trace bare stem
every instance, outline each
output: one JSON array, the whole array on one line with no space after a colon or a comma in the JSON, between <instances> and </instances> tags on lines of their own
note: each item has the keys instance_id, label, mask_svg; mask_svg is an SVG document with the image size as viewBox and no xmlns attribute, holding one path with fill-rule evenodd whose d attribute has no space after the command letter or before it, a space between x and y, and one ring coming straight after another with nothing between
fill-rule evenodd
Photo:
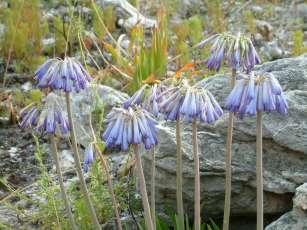
<instances>
[{"instance_id":1,"label":"bare stem","mask_svg":"<svg viewBox=\"0 0 307 230\"><path fill-rule=\"evenodd\" d=\"M223 226L223 230L228 230L229 228L230 211L231 201L231 181L232 173L231 169L232 155L232 145L233 129L234 117L234 113L230 112L232 113L229 113L228 125L227 134L226 151L225 168L225 196L224 211ZM232 71L231 81L230 85L233 90L234 84L235 86L236 71L234 68Z\"/></svg>"},{"instance_id":2,"label":"bare stem","mask_svg":"<svg viewBox=\"0 0 307 230\"><path fill-rule=\"evenodd\" d=\"M108 165L106 160L100 150L98 145L97 144L97 139L92 124L92 117L90 113L89 119L90 127L94 141L95 144L94 145L95 149L98 154L101 161L101 164L103 168L105 171L107 177L109 193L111 194L112 204L114 209L116 221L116 225L118 230L122 230L121 220L120 217L118 209L118 205L114 191L112 180Z\"/></svg>"},{"instance_id":3,"label":"bare stem","mask_svg":"<svg viewBox=\"0 0 307 230\"><path fill-rule=\"evenodd\" d=\"M155 147L153 147L151 151L152 151L152 156L151 173L151 208L152 220L154 228L155 230L156 228L156 220L155 203L155 178L156 174L155 153Z\"/></svg>"},{"instance_id":4,"label":"bare stem","mask_svg":"<svg viewBox=\"0 0 307 230\"><path fill-rule=\"evenodd\" d=\"M95 147L101 160L101 163L106 173L107 177L109 192L110 192L113 206L115 212L116 224L118 230L122 230L122 227L119 213L118 208L118 204L115 195L112 180L109 170L108 165L105 159L102 154L98 148L97 144L95 144Z\"/></svg>"},{"instance_id":5,"label":"bare stem","mask_svg":"<svg viewBox=\"0 0 307 230\"><path fill-rule=\"evenodd\" d=\"M177 190L176 188L177 204L177 214L179 219L180 225L180 226L183 230L184 226L184 213L183 202L182 177L182 161L181 142L181 135L180 122L180 118L178 117L176 121L176 151L177 156L176 169L176 184Z\"/></svg>"},{"instance_id":6,"label":"bare stem","mask_svg":"<svg viewBox=\"0 0 307 230\"><path fill-rule=\"evenodd\" d=\"M197 126L196 119L194 119L192 123L192 143L193 147L194 165L195 179L194 204L194 229L196 230L200 230L201 221L200 212L200 181L199 162L198 148L197 135Z\"/></svg>"},{"instance_id":7,"label":"bare stem","mask_svg":"<svg viewBox=\"0 0 307 230\"><path fill-rule=\"evenodd\" d=\"M57 173L61 191L62 197L62 198L64 201L66 211L68 215L71 226L71 227L73 230L77 230L78 229L74 220L73 215L71 209L70 201L69 200L67 194L65 190L62 173L61 170L59 160L57 149L56 141L54 135L52 135L50 136L51 148L53 157L56 167L56 173Z\"/></svg>"},{"instance_id":8,"label":"bare stem","mask_svg":"<svg viewBox=\"0 0 307 230\"><path fill-rule=\"evenodd\" d=\"M142 200L144 211L146 227L147 230L154 230L153 223L151 217L151 215L149 203L147 194L146 187L145 179L142 166L141 159L137 145L133 145L133 150L136 157L136 163L139 180L141 193Z\"/></svg>"},{"instance_id":9,"label":"bare stem","mask_svg":"<svg viewBox=\"0 0 307 230\"><path fill-rule=\"evenodd\" d=\"M263 230L263 175L262 154L262 149L263 151L262 142L262 113L258 111L257 116L257 122L256 126L257 126L256 130L257 134L256 159L256 170L257 190L257 230Z\"/></svg>"},{"instance_id":10,"label":"bare stem","mask_svg":"<svg viewBox=\"0 0 307 230\"><path fill-rule=\"evenodd\" d=\"M101 226L100 225L90 198L86 184L83 174L81 166L78 148L76 140L76 136L75 133L71 107L70 96L69 92L66 92L66 100L68 117L70 128L70 138L71 138L73 154L78 176L80 181L81 189L83 193L85 200L86 203L90 212L91 219L95 229L100 230L101 230Z\"/></svg>"}]
</instances>

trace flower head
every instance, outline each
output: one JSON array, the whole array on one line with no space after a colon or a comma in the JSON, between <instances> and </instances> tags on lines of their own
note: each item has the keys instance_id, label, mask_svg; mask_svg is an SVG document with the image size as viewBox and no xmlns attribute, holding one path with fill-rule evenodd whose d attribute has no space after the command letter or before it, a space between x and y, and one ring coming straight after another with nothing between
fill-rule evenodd
<instances>
[{"instance_id":1,"label":"flower head","mask_svg":"<svg viewBox=\"0 0 307 230\"><path fill-rule=\"evenodd\" d=\"M144 106L146 110L150 112L156 117L159 115L160 110L159 105L159 101L160 103L162 99L163 98L159 96L163 91L164 87L160 85L158 87L158 84L154 84L151 88L149 94L145 100L145 104Z\"/></svg>"},{"instance_id":2,"label":"flower head","mask_svg":"<svg viewBox=\"0 0 307 230\"><path fill-rule=\"evenodd\" d=\"M247 72L249 72L253 69L256 64L260 64L260 59L256 51L250 38L249 38L239 33L236 37L228 33L221 33L223 34L214 35L200 44L203 46L209 43L213 44L212 45L210 51L210 55L206 62L208 69L218 71L224 62L228 66L234 69L238 70L240 67Z\"/></svg>"},{"instance_id":3,"label":"flower head","mask_svg":"<svg viewBox=\"0 0 307 230\"><path fill-rule=\"evenodd\" d=\"M21 129L29 129L37 125L38 119L39 113L40 115L40 110L37 108L32 104L31 104L23 109L22 110L20 114L21 120L20 124L19 124Z\"/></svg>"},{"instance_id":4,"label":"flower head","mask_svg":"<svg viewBox=\"0 0 307 230\"><path fill-rule=\"evenodd\" d=\"M58 97L55 93L50 93L46 98L44 103L42 107L37 108L33 106L29 106L24 109L21 113L21 118L22 120L19 126L23 129L35 128L39 132L46 134L51 134L60 133L63 135L67 134L69 130L68 122L62 111L62 110L58 103Z\"/></svg>"},{"instance_id":5,"label":"flower head","mask_svg":"<svg viewBox=\"0 0 307 230\"><path fill-rule=\"evenodd\" d=\"M43 88L60 89L66 92L76 91L77 92L86 88L89 81L91 81L91 77L81 64L81 63L74 58L67 57L63 60L59 59L50 59L46 61L43 65L41 65L35 73L35 78L38 82L38 87Z\"/></svg>"},{"instance_id":6,"label":"flower head","mask_svg":"<svg viewBox=\"0 0 307 230\"><path fill-rule=\"evenodd\" d=\"M194 119L198 119L203 122L211 123L217 120L223 113L221 108L213 96L209 91L199 87L195 86L189 86L187 82L183 80L183 84L180 86L176 86L167 90L164 94L165 98L160 104L160 108L161 112L165 114L165 119L173 121L180 117L184 118L186 121L190 122Z\"/></svg>"},{"instance_id":7,"label":"flower head","mask_svg":"<svg viewBox=\"0 0 307 230\"><path fill-rule=\"evenodd\" d=\"M116 146L120 146L123 151L127 151L130 144L137 145L143 143L146 149L149 149L153 146L157 144L157 135L156 126L157 122L149 112L139 106L131 106L126 109L122 107L120 108L113 108L107 116L107 127L105 131L102 136L105 142L107 148Z\"/></svg>"},{"instance_id":8,"label":"flower head","mask_svg":"<svg viewBox=\"0 0 307 230\"><path fill-rule=\"evenodd\" d=\"M288 109L288 105L286 101L280 85L275 77L271 73L267 73L261 76L259 75L255 77L253 73L248 76L243 76L243 79L238 80L234 88L231 92L226 101L226 109L232 112L237 113L241 119L246 115L254 116L258 112L271 112L276 111L282 114L286 114Z\"/></svg>"},{"instance_id":9,"label":"flower head","mask_svg":"<svg viewBox=\"0 0 307 230\"><path fill-rule=\"evenodd\" d=\"M36 127L37 131L48 134L52 134L59 133L59 132L63 135L67 134L69 130L69 125L67 120L59 104L59 100L57 95L53 93L49 93L47 97L44 105L38 120L37 126Z\"/></svg>"},{"instance_id":10,"label":"flower head","mask_svg":"<svg viewBox=\"0 0 307 230\"><path fill-rule=\"evenodd\" d=\"M129 106L134 105L140 105L142 103L143 97L145 93L145 90L147 86L147 84L145 84L123 103L123 106L126 110Z\"/></svg>"},{"instance_id":11,"label":"flower head","mask_svg":"<svg viewBox=\"0 0 307 230\"><path fill-rule=\"evenodd\" d=\"M83 169L85 173L87 173L91 164L92 164L95 158L93 149L93 145L91 142L88 147L85 150L84 162Z\"/></svg>"}]
</instances>

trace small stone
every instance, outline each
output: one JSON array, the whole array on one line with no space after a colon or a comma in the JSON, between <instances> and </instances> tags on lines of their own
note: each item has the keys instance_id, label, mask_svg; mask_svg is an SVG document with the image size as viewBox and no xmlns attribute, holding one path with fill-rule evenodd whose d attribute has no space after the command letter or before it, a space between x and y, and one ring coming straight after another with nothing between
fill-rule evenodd
<instances>
[{"instance_id":1,"label":"small stone","mask_svg":"<svg viewBox=\"0 0 307 230\"><path fill-rule=\"evenodd\" d=\"M305 183L297 188L296 191L295 196L293 200L293 210L285 214L265 228L265 230L302 230L306 229L307 225L307 211L306 213L307 207L307 183Z\"/></svg>"},{"instance_id":2,"label":"small stone","mask_svg":"<svg viewBox=\"0 0 307 230\"><path fill-rule=\"evenodd\" d=\"M55 42L55 39L53 38L44 38L46 39L42 39L42 44L44 47L46 46L50 47L48 46L54 46Z\"/></svg>"},{"instance_id":3,"label":"small stone","mask_svg":"<svg viewBox=\"0 0 307 230\"><path fill-rule=\"evenodd\" d=\"M262 15L264 10L262 10L264 9L260 6L253 5L252 7L251 5L251 10L254 14L258 15Z\"/></svg>"},{"instance_id":4,"label":"small stone","mask_svg":"<svg viewBox=\"0 0 307 230\"><path fill-rule=\"evenodd\" d=\"M121 42L121 47L126 50L128 49L130 44L130 40L128 39L126 39Z\"/></svg>"},{"instance_id":5,"label":"small stone","mask_svg":"<svg viewBox=\"0 0 307 230\"><path fill-rule=\"evenodd\" d=\"M33 87L31 82L28 82L24 83L21 87L22 90L26 92L30 91Z\"/></svg>"},{"instance_id":6,"label":"small stone","mask_svg":"<svg viewBox=\"0 0 307 230\"><path fill-rule=\"evenodd\" d=\"M60 162L60 166L63 171L70 169L74 167L74 159L72 153L72 151L70 150L64 150L59 154ZM55 167L54 165L54 169L55 171Z\"/></svg>"},{"instance_id":7,"label":"small stone","mask_svg":"<svg viewBox=\"0 0 307 230\"><path fill-rule=\"evenodd\" d=\"M293 200L293 204L294 208L305 211L307 211L307 182L296 189L296 193L294 198Z\"/></svg>"},{"instance_id":8,"label":"small stone","mask_svg":"<svg viewBox=\"0 0 307 230\"><path fill-rule=\"evenodd\" d=\"M261 48L261 50L266 58L266 59L270 61L282 58L284 54L283 50L281 49L276 41L272 41L265 44L264 47Z\"/></svg>"},{"instance_id":9,"label":"small stone","mask_svg":"<svg viewBox=\"0 0 307 230\"><path fill-rule=\"evenodd\" d=\"M259 33L255 33L254 35L253 42L255 46L259 46L263 45L264 41L264 40L263 36Z\"/></svg>"},{"instance_id":10,"label":"small stone","mask_svg":"<svg viewBox=\"0 0 307 230\"><path fill-rule=\"evenodd\" d=\"M272 35L273 27L268 22L261 20L256 20L256 25L257 29L261 34L266 41L271 41L272 39Z\"/></svg>"},{"instance_id":11,"label":"small stone","mask_svg":"<svg viewBox=\"0 0 307 230\"><path fill-rule=\"evenodd\" d=\"M303 19L304 23L307 23L307 4L305 3L297 5L297 8L299 16L300 17Z\"/></svg>"}]
</instances>

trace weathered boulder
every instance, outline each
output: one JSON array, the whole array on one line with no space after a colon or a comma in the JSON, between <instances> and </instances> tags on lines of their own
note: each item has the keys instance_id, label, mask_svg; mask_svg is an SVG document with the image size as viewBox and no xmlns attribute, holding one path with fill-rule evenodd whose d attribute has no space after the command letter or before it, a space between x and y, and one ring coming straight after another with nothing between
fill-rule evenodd
<instances>
[{"instance_id":1,"label":"weathered boulder","mask_svg":"<svg viewBox=\"0 0 307 230\"><path fill-rule=\"evenodd\" d=\"M307 182L296 189L295 198L294 196L293 203L293 210L285 214L278 219L267 227L266 230L303 230L307 229Z\"/></svg>"},{"instance_id":2,"label":"weathered boulder","mask_svg":"<svg viewBox=\"0 0 307 230\"><path fill-rule=\"evenodd\" d=\"M264 179L264 208L265 214L281 214L291 209L291 200L296 188L301 184L307 181L307 122L306 118L307 110L307 56L295 58L283 59L258 66L257 71L272 72L278 79L284 90L289 106L289 113L287 117L275 113L263 115ZM222 216L224 206L225 150L228 114L226 112L223 117L213 125L198 124L198 133L200 157L201 196L202 217ZM255 133L255 118L247 118L243 120L236 119L234 124L232 177L232 192L231 215L236 216L255 216L256 210L255 144L256 140ZM157 162L156 193L157 207L162 210L166 205L176 208L176 152L175 127L173 123L165 122L159 126L159 144L157 148ZM191 125L183 125L182 129L183 171L183 186L185 213L193 213L194 193L194 183L193 162L191 140ZM222 105L230 90L227 76L218 75L201 81L202 85L211 91ZM144 166L146 177L149 184L151 158L150 154L144 154Z\"/></svg>"},{"instance_id":3,"label":"weathered boulder","mask_svg":"<svg viewBox=\"0 0 307 230\"><path fill-rule=\"evenodd\" d=\"M112 106L118 105L123 102L128 96L127 94L123 93L112 88L104 85L91 84L91 85L88 89L81 92L77 94L75 92L72 96L72 108L74 115L75 124L77 139L79 143L86 147L92 140L91 133L89 125L89 120L91 112L98 106L99 108L103 103L103 107L106 113ZM63 100L63 109L66 110L66 105Z\"/></svg>"}]
</instances>

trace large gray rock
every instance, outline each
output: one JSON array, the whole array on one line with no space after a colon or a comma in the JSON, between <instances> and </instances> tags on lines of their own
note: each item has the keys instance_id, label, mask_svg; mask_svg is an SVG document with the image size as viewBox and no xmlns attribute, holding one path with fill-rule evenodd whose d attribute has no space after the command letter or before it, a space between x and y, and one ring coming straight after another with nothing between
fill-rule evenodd
<instances>
[{"instance_id":1,"label":"large gray rock","mask_svg":"<svg viewBox=\"0 0 307 230\"><path fill-rule=\"evenodd\" d=\"M306 183L296 189L295 198L294 196L293 203L293 210L285 214L278 219L267 227L266 230L306 230L307 228L307 183Z\"/></svg>"},{"instance_id":2,"label":"large gray rock","mask_svg":"<svg viewBox=\"0 0 307 230\"><path fill-rule=\"evenodd\" d=\"M74 93L71 98L72 98L72 109L74 114L74 118L76 131L77 139L79 143L86 147L92 140L91 132L89 122L90 115L95 108L99 107L103 107L106 114L109 109L113 106L121 104L128 96L127 94L123 93L112 88L104 85L91 84L91 85L88 89L83 91L79 93ZM64 108L62 109L66 109L66 105L63 101Z\"/></svg>"},{"instance_id":3,"label":"large gray rock","mask_svg":"<svg viewBox=\"0 0 307 230\"><path fill-rule=\"evenodd\" d=\"M257 71L271 72L277 77L284 89L286 97L290 107L288 116L283 116L275 113L263 115L264 179L264 214L281 214L291 209L291 200L296 188L301 184L307 181L307 122L306 118L307 110L307 56L297 58L283 59L258 66ZM224 206L225 150L228 114L226 112L223 117L213 125L205 125L199 124L198 131L200 158L201 192L202 217L217 216L222 216ZM234 125L232 173L233 171L231 214L240 216L249 215L255 216L256 210L255 144L256 140L255 133L255 118L247 118L242 121L237 119ZM176 208L176 151L175 128L173 123L162 123L159 129L159 144L157 148L157 174L156 181L157 189L156 193L157 206L162 210L166 205ZM193 162L191 140L191 125L183 125L182 137L183 157L184 162L183 169L183 187L185 211L192 214L194 199L194 183ZM204 80L200 82L213 93L222 106L230 90L227 77L218 75ZM149 184L150 169L151 159L150 154L144 154L144 169Z\"/></svg>"}]
</instances>

